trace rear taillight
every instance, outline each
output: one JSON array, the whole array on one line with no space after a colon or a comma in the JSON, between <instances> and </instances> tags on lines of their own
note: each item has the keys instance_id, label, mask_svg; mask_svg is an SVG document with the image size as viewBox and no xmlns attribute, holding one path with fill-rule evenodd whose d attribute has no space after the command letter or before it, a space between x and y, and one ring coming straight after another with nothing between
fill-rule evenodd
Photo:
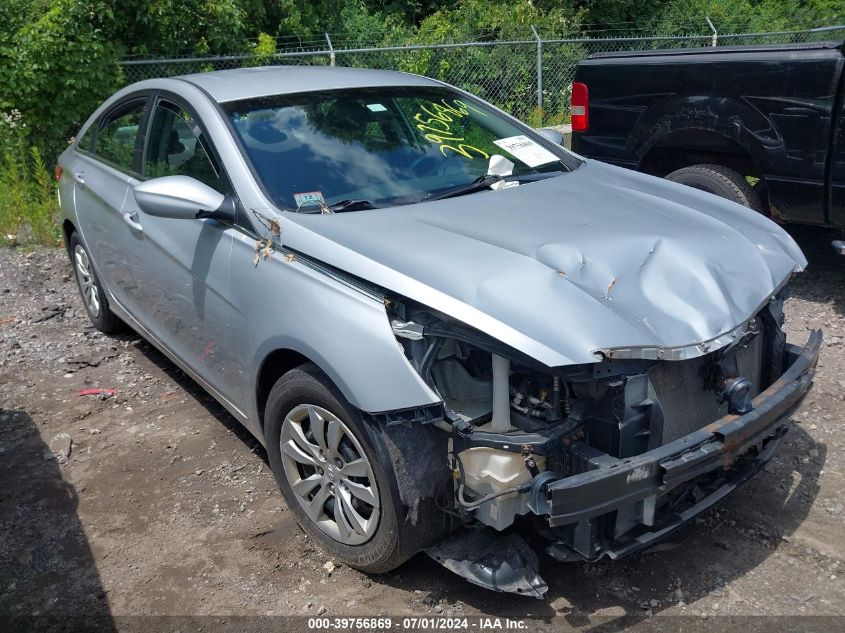
<instances>
[{"instance_id":1,"label":"rear taillight","mask_svg":"<svg viewBox=\"0 0 845 633\"><path fill-rule=\"evenodd\" d=\"M587 131L589 124L589 103L588 88L586 84L579 82L573 82L571 96L571 123L573 132L580 132Z\"/></svg>"},{"instance_id":2,"label":"rear taillight","mask_svg":"<svg viewBox=\"0 0 845 633\"><path fill-rule=\"evenodd\" d=\"M61 165L57 163L55 166L54 171L55 180L60 181L62 177L63 173L63 169Z\"/></svg>"}]
</instances>

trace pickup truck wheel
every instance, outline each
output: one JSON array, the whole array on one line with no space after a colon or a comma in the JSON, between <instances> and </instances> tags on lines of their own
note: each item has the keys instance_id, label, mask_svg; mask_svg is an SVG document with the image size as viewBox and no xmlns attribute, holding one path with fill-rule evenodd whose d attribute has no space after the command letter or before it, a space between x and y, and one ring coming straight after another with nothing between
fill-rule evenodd
<instances>
[{"instance_id":1,"label":"pickup truck wheel","mask_svg":"<svg viewBox=\"0 0 845 633\"><path fill-rule=\"evenodd\" d=\"M351 567L367 572L380 573L394 569L427 544L415 544L403 521L404 509L399 494L397 480L380 429L363 421L359 411L350 405L325 374L309 363L288 372L277 381L269 394L265 412L265 429L268 457L279 487L302 529L333 556Z\"/></svg>"},{"instance_id":2,"label":"pickup truck wheel","mask_svg":"<svg viewBox=\"0 0 845 633\"><path fill-rule=\"evenodd\" d=\"M110 309L104 289L96 274L92 265L90 255L78 234L74 232L69 239L70 254L79 291L85 308L90 320L96 329L106 334L116 333L120 328L121 322Z\"/></svg>"},{"instance_id":3,"label":"pickup truck wheel","mask_svg":"<svg viewBox=\"0 0 845 633\"><path fill-rule=\"evenodd\" d=\"M763 214L763 207L759 196L755 190L739 172L724 166L712 164L702 164L679 169L667 175L666 179L714 194L745 206Z\"/></svg>"}]
</instances>

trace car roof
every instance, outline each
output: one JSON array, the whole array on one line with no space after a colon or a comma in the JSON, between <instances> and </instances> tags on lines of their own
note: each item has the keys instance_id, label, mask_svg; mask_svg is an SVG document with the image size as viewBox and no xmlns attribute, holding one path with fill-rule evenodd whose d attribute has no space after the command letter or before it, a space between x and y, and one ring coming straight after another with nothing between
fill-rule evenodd
<instances>
[{"instance_id":1,"label":"car roof","mask_svg":"<svg viewBox=\"0 0 845 633\"><path fill-rule=\"evenodd\" d=\"M205 91L218 103L273 95L325 90L366 87L405 86L438 86L438 82L420 76L402 72L341 67L281 66L269 66L226 70L184 75L176 78L192 83Z\"/></svg>"}]
</instances>

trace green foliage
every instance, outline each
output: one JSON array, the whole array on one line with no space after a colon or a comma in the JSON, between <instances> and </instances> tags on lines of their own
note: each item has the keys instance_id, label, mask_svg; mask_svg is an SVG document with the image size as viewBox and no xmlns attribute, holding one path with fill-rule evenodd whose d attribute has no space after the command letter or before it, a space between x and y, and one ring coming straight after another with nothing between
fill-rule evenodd
<instances>
[{"instance_id":1,"label":"green foliage","mask_svg":"<svg viewBox=\"0 0 845 633\"><path fill-rule=\"evenodd\" d=\"M112 0L114 15L110 37L131 55L159 55L164 54L172 56L213 53L242 52L245 48L248 16L242 0Z\"/></svg>"},{"instance_id":2,"label":"green foliage","mask_svg":"<svg viewBox=\"0 0 845 633\"><path fill-rule=\"evenodd\" d=\"M278 47L291 36L318 38L326 31L340 47L531 39L531 25L545 38L654 33L664 35L709 34L704 18L709 15L721 34L806 28L845 22L845 2L839 0L79 0L0 0L0 231L26 239L54 239L50 218L55 214L55 196L49 168L79 126L103 100L125 82L117 61L127 56L187 56L250 52L249 65L270 64ZM357 64L416 72L456 83L537 126L559 123L566 119L568 95L559 80L589 51L583 44L547 44L542 51L545 82L543 109L536 108L536 50L529 46L495 46L337 56L337 64ZM214 70L213 62L182 67L181 71ZM329 63L322 56L309 63Z\"/></svg>"},{"instance_id":3,"label":"green foliage","mask_svg":"<svg viewBox=\"0 0 845 633\"><path fill-rule=\"evenodd\" d=\"M48 167L45 163L39 150L34 146L27 148L25 143L26 131L19 112L14 111L0 114L0 243L55 243L59 236L57 221L58 207L54 184Z\"/></svg>"},{"instance_id":4,"label":"green foliage","mask_svg":"<svg viewBox=\"0 0 845 633\"><path fill-rule=\"evenodd\" d=\"M371 46L375 43L383 45L399 45L407 43L411 38L413 31L413 26L404 19L402 14L386 11L371 11L363 3L357 2L346 3L340 13L340 19L341 29L344 35L344 46L348 47L359 46L363 47Z\"/></svg>"},{"instance_id":5,"label":"green foliage","mask_svg":"<svg viewBox=\"0 0 845 633\"><path fill-rule=\"evenodd\" d=\"M723 34L789 30L815 27L827 24L841 24L845 17L845 4L838 0L670 0L648 25L658 35L684 35L692 33L702 34L707 32L703 25L705 16L710 17L719 32Z\"/></svg>"},{"instance_id":6,"label":"green foliage","mask_svg":"<svg viewBox=\"0 0 845 633\"><path fill-rule=\"evenodd\" d=\"M109 9L106 3L71 0L56 0L46 12L33 22L23 25L0 46L0 111L18 110L28 128L27 142L39 147L50 160L54 159L78 127L100 102L120 85L121 77L115 50L104 38L103 18L107 19Z\"/></svg>"},{"instance_id":7,"label":"green foliage","mask_svg":"<svg viewBox=\"0 0 845 633\"><path fill-rule=\"evenodd\" d=\"M538 116L531 106L536 103L536 53L533 47L497 45L497 46L416 51L403 54L399 65L401 70L435 77L451 83L456 83L474 94L492 101L502 84L514 88L507 91L507 100L495 99L496 105L519 117ZM439 10L423 20L411 40L418 43L512 40L532 40L532 26L545 38L568 37L578 30L581 14L565 8L542 8L532 3L503 0L462 0L452 8ZM571 45L555 45L544 52L544 64L553 67L572 65L584 55L579 47ZM565 106L563 93L544 93L545 113L540 111L540 118L562 116Z\"/></svg>"},{"instance_id":8,"label":"green foliage","mask_svg":"<svg viewBox=\"0 0 845 633\"><path fill-rule=\"evenodd\" d=\"M666 4L668 0L579 0L573 3L579 9L583 11L583 22L587 26L586 30L597 35L612 35L616 36L628 34L637 35L641 34L637 29L652 21L660 12ZM554 0L548 4L556 4Z\"/></svg>"},{"instance_id":9,"label":"green foliage","mask_svg":"<svg viewBox=\"0 0 845 633\"><path fill-rule=\"evenodd\" d=\"M251 52L252 56L245 65L250 66L261 66L269 63L273 55L275 55L277 48L275 39L268 34L263 32L259 34L258 39Z\"/></svg>"},{"instance_id":10,"label":"green foliage","mask_svg":"<svg viewBox=\"0 0 845 633\"><path fill-rule=\"evenodd\" d=\"M3 140L0 144L0 231L3 236L12 235L16 241L52 241L56 235L52 220L56 211L56 203L49 171L59 153L84 119L122 83L115 50L103 35L111 14L108 2L56 0L51 3L39 2L29 4L31 20L4 25L0 46L0 128ZM21 11L25 14L23 3L19 2ZM36 14L35 8L47 10Z\"/></svg>"},{"instance_id":11,"label":"green foliage","mask_svg":"<svg viewBox=\"0 0 845 633\"><path fill-rule=\"evenodd\" d=\"M466 41L466 35L481 35L485 40L502 39L524 39L534 25L544 38L568 36L576 31L580 21L581 13L561 6L549 7L545 10L530 1L516 2L512 0L462 0L453 7L441 9L422 20L414 39L423 42L452 41Z\"/></svg>"},{"instance_id":12,"label":"green foliage","mask_svg":"<svg viewBox=\"0 0 845 633\"><path fill-rule=\"evenodd\" d=\"M404 22L410 25L417 25L426 17L440 9L449 9L458 4L458 0L367 0L364 4L364 9L371 13L381 13L396 16Z\"/></svg>"}]
</instances>

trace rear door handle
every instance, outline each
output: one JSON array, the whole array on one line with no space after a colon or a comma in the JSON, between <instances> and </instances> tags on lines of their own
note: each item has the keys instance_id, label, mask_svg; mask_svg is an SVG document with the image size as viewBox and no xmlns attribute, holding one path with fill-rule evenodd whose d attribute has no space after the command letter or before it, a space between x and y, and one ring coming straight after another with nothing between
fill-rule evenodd
<instances>
[{"instance_id":1,"label":"rear door handle","mask_svg":"<svg viewBox=\"0 0 845 633\"><path fill-rule=\"evenodd\" d=\"M85 183L84 175L84 171L74 171L73 174L74 179L81 184Z\"/></svg>"},{"instance_id":2,"label":"rear door handle","mask_svg":"<svg viewBox=\"0 0 845 633\"><path fill-rule=\"evenodd\" d=\"M134 230L138 232L142 232L143 228L139 220L138 214L135 210L134 212L123 212L122 214L123 218L127 225Z\"/></svg>"}]
</instances>

